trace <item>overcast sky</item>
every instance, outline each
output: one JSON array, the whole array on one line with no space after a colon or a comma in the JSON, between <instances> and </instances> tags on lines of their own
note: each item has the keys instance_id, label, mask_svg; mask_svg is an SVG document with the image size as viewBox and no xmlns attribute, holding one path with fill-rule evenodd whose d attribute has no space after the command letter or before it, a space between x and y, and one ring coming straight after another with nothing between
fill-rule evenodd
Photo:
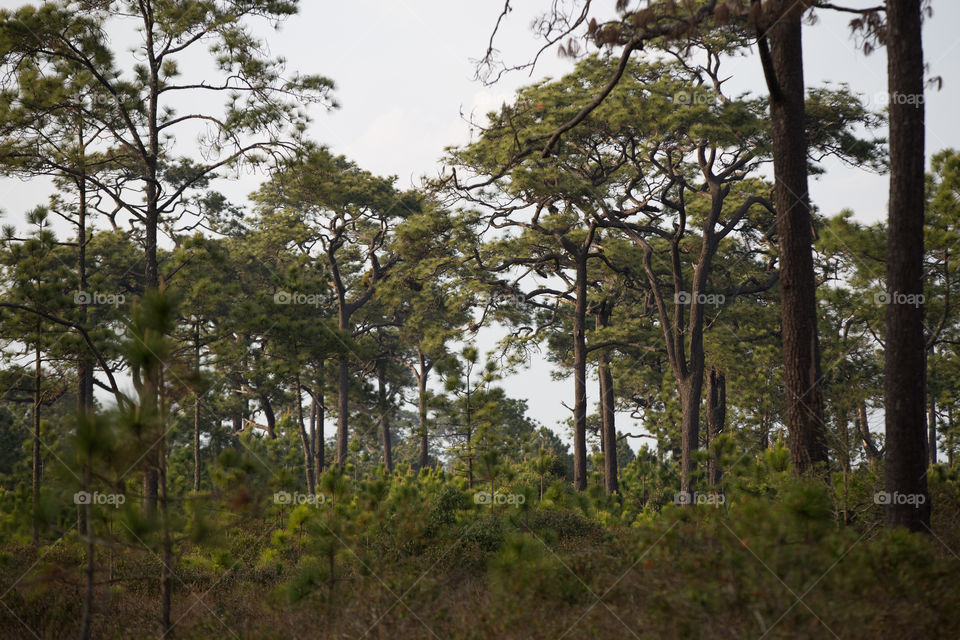
<instances>
[{"instance_id":1,"label":"overcast sky","mask_svg":"<svg viewBox=\"0 0 960 640\"><path fill-rule=\"evenodd\" d=\"M436 175L444 146L465 143L470 130L460 113L481 115L507 101L515 89L543 76L560 76L572 65L552 51L546 53L532 76L516 71L489 88L474 80L474 59L483 55L492 28L503 5L500 0L382 0L359 2L303 0L301 14L286 22L270 41L273 53L287 56L291 69L326 75L335 81L340 109L330 113L317 112L310 136L375 173L397 176L400 188L418 185L420 175ZM858 51L847 26L850 16L821 10L819 23L804 29L805 67L807 86L846 82L880 108L885 100L886 60L883 49L868 57ZM960 145L960 131L955 123L960 102L960 41L955 32L960 23L960 4L954 0L933 0L934 17L925 26L925 55L930 75L943 77L943 89L927 91L927 153ZM811 185L813 202L826 215L851 207L861 221L877 221L886 216L887 179L856 169L831 165L832 170ZM509 394L529 399L532 416L550 427L570 415L559 401L572 395L572 382L551 382L546 364L535 362L531 371L506 382ZM548 0L524 0L523 7L509 15L496 45L508 63L528 61L538 45L528 26L537 9L548 5ZM20 223L25 209L45 202L45 185L0 179L5 223ZM726 87L734 93L749 91L764 93L759 61L752 56L732 61L726 68L735 75ZM248 178L229 191L239 196L254 190L255 178ZM848 6L872 6L878 1L849 0ZM14 8L24 3L18 1L0 0L0 8ZM590 404L596 401L595 389L590 388ZM118 45L127 38L117 33ZM614 5L608 0L597 6Z\"/></svg>"}]
</instances>

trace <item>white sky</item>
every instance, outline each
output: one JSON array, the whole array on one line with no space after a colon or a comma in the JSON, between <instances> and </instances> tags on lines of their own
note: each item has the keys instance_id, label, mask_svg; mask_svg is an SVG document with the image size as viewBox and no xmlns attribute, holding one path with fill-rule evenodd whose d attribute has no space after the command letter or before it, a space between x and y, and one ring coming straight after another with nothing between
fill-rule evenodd
<instances>
[{"instance_id":1,"label":"white sky","mask_svg":"<svg viewBox=\"0 0 960 640\"><path fill-rule=\"evenodd\" d=\"M330 113L316 112L311 137L356 161L361 167L382 175L397 175L400 188L418 185L420 175L436 175L443 147L468 142L469 130L460 113L481 115L508 100L514 89L546 75L561 76L572 64L547 51L532 78L517 71L490 88L473 80L473 59L483 56L491 30L503 5L502 0L372 0L365 2L337 2L302 0L301 14L288 21L270 41L274 53L287 56L290 69L326 75L336 81L340 110ZM851 15L820 11L820 23L804 29L806 85L846 82L881 106L886 84L886 61L883 49L868 57L857 51L847 27ZM960 147L960 129L955 125L960 97L960 74L955 61L960 58L960 41L954 32L960 24L960 3L950 0L933 0L934 16L925 26L925 53L930 75L943 77L943 90L927 92L927 155L947 147ZM826 215L851 207L862 221L875 221L885 217L887 180L856 169L836 167L811 185L813 201ZM551 382L547 364L535 361L531 370L503 382L510 395L528 398L532 416L550 427L570 415L559 403L573 394L571 382ZM508 62L528 61L538 45L528 27L536 11L547 6L549 0L527 0L508 17L496 45ZM6 212L4 223L19 224L26 209L44 202L48 190L44 183L0 179L0 204ZM728 88L764 92L758 59L753 56L732 62L726 69L736 75ZM256 185L250 177L237 186L236 195L248 194ZM872 6L879 0L849 0L848 6ZM15 8L23 2L0 0L0 8ZM596 391L590 386L590 404L596 401ZM625 414L619 418L621 428L627 427ZM597 6L613 5L612 0L606 0Z\"/></svg>"}]
</instances>

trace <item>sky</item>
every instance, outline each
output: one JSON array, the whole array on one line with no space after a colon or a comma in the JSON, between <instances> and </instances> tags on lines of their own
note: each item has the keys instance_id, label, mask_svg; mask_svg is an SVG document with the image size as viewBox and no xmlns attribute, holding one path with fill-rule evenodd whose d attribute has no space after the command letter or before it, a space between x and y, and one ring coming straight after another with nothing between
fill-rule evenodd
<instances>
[{"instance_id":1,"label":"sky","mask_svg":"<svg viewBox=\"0 0 960 640\"><path fill-rule=\"evenodd\" d=\"M401 189L419 185L421 176L436 176L445 147L470 141L469 114L479 117L508 100L517 88L546 76L558 77L570 69L573 63L547 50L532 74L512 72L490 87L474 79L475 60L483 55L492 29L504 4L499 0L371 0L364 2L301 1L301 13L287 21L270 39L271 52L288 58L288 67L306 73L318 73L334 79L339 110L315 113L309 136L376 174L396 176ZM886 102L886 60L883 48L865 57L849 34L849 15L819 10L819 23L804 28L804 61L807 86L847 83L879 110ZM926 91L928 156L945 147L960 147L960 129L954 124L960 99L960 42L955 29L960 23L960 4L954 0L933 0L934 16L924 25L925 54L930 76L941 76L943 89ZM828 216L850 207L860 221L875 222L886 217L887 178L829 162L828 174L811 183L812 202ZM559 400L572 396L572 380L552 381L547 363L535 359L530 369L503 381L510 395L527 398L532 416L549 427L570 416ZM531 59L539 44L529 27L537 12L548 7L548 0L526 0L506 18L496 44L506 62L521 63ZM42 181L26 183L0 178L0 205L5 210L4 223L20 224L26 210L43 202L49 186ZM730 94L750 91L763 96L764 88L758 59L753 54L723 65L733 76L726 86ZM227 191L237 198L254 190L257 177L245 176ZM876 5L877 0L849 0L845 6L862 7ZM131 34L111 33L117 47L125 45ZM16 8L22 1L0 0L0 8ZM630 430L625 414L618 415L618 428ZM589 403L596 403L596 389L591 385ZM480 344L493 342L493 334L484 334ZM613 0L605 0L596 6L612 8Z\"/></svg>"}]
</instances>

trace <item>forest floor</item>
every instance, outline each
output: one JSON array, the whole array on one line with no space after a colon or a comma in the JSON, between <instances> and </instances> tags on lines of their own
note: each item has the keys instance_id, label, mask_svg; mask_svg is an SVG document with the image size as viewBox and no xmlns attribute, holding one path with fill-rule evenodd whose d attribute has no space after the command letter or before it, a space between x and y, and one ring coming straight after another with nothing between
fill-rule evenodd
<instances>
[{"instance_id":1,"label":"forest floor","mask_svg":"<svg viewBox=\"0 0 960 640\"><path fill-rule=\"evenodd\" d=\"M175 638L301 639L314 638L704 638L960 638L960 502L957 482L933 482L934 532L924 535L889 530L882 525L882 509L867 507L848 511L846 526L827 492L801 483L783 485L774 496L742 494L722 506L677 507L671 504L638 516L627 526L599 506L544 503L524 508L477 508L460 490L448 485L406 498L409 506L357 511L364 514L335 524L299 509L287 515L249 519L205 544L180 543L174 575L171 621ZM75 638L82 612L84 547L68 537L46 546L6 545L0 557L0 638ZM158 638L160 561L151 550L112 547L99 550L93 638Z\"/></svg>"}]
</instances>

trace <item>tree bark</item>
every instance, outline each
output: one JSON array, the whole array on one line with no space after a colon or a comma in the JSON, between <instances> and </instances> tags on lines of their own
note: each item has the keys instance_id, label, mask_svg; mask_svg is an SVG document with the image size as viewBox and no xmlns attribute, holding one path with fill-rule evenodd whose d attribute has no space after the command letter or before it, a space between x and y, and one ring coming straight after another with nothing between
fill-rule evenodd
<instances>
[{"instance_id":1,"label":"tree bark","mask_svg":"<svg viewBox=\"0 0 960 640\"><path fill-rule=\"evenodd\" d=\"M142 157L144 174L146 214L144 222L145 276L144 286L146 292L159 288L159 273L157 253L157 234L159 223L159 201L158 164L160 141L160 131L158 125L159 78L160 66L154 55L152 14L148 11L143 11L143 17L150 87L147 101L148 135L147 149ZM149 516L156 512L158 496L158 472L159 462L154 443L150 443L151 447L145 457L144 490L144 510ZM150 387L144 387L155 395L158 389Z\"/></svg>"},{"instance_id":2,"label":"tree bark","mask_svg":"<svg viewBox=\"0 0 960 640\"><path fill-rule=\"evenodd\" d=\"M925 180L923 78L923 57L921 27L921 0L899 0L887 3L887 34L889 109L890 192L887 255L887 289L885 357L885 389L886 447L885 476L886 492L893 497L886 505L886 523L916 531L929 530L930 508L926 479L927 459L925 448L925 351L923 292L923 276ZM897 500L896 496L910 496L910 500Z\"/></svg>"},{"instance_id":3,"label":"tree bark","mask_svg":"<svg viewBox=\"0 0 960 640\"><path fill-rule=\"evenodd\" d=\"M865 402L862 402L858 405L856 422L859 436L864 447L865 453L871 464L875 464L881 457L881 452L876 446L872 438L869 428L867 408Z\"/></svg>"},{"instance_id":4,"label":"tree bark","mask_svg":"<svg viewBox=\"0 0 960 640\"><path fill-rule=\"evenodd\" d=\"M32 543L37 546L39 539L39 504L41 461L40 449L41 445L40 430L41 420L40 416L41 398L41 352L39 343L40 335L40 328L38 324L37 331L37 343L35 349L35 363L32 416L33 426L32 459Z\"/></svg>"},{"instance_id":5,"label":"tree bark","mask_svg":"<svg viewBox=\"0 0 960 640\"><path fill-rule=\"evenodd\" d=\"M382 442L384 459L384 463L389 473L393 471L392 445L390 429L389 412L387 398L386 361L382 359L377 362L378 390L378 399Z\"/></svg>"},{"instance_id":6,"label":"tree bark","mask_svg":"<svg viewBox=\"0 0 960 640\"><path fill-rule=\"evenodd\" d=\"M325 383L324 368L324 362L321 361L318 368L318 379L316 385L316 425L315 446L316 478L319 479L326 467L325 444L325 420L326 416L325 395L324 387Z\"/></svg>"},{"instance_id":7,"label":"tree bark","mask_svg":"<svg viewBox=\"0 0 960 640\"><path fill-rule=\"evenodd\" d=\"M429 463L427 412L427 381L428 371L423 353L418 349L418 356L420 368L417 376L418 388L418 411L419 445L419 468L423 469L427 467Z\"/></svg>"},{"instance_id":8,"label":"tree bark","mask_svg":"<svg viewBox=\"0 0 960 640\"><path fill-rule=\"evenodd\" d=\"M575 279L575 304L573 325L574 408L574 488L578 491L583 491L587 488L586 447L586 414L587 406L586 383L586 368L587 352L585 338L585 322L587 306L587 251L574 254L576 274Z\"/></svg>"},{"instance_id":9,"label":"tree bark","mask_svg":"<svg viewBox=\"0 0 960 640\"><path fill-rule=\"evenodd\" d=\"M770 93L770 110L780 268L782 347L785 367L785 382L791 458L795 473L805 474L828 459L824 419L812 245L812 220L809 199L807 165L807 142L805 126L805 97L802 42L802 18L805 4L791 0L768 0L765 28L759 41L766 79ZM765 54L768 38L769 54Z\"/></svg>"},{"instance_id":10,"label":"tree bark","mask_svg":"<svg viewBox=\"0 0 960 640\"><path fill-rule=\"evenodd\" d=\"M929 400L927 424L928 428L927 444L928 452L928 461L931 466L937 464L937 436L938 432L937 425L936 404L934 396L930 395Z\"/></svg>"},{"instance_id":11,"label":"tree bark","mask_svg":"<svg viewBox=\"0 0 960 640\"><path fill-rule=\"evenodd\" d=\"M598 374L600 390L601 440L604 459L604 477L605 489L608 494L618 493L618 472L614 382L606 350L601 350L598 355ZM608 326L610 311L605 303L597 314L597 324L601 327Z\"/></svg>"},{"instance_id":12,"label":"tree bark","mask_svg":"<svg viewBox=\"0 0 960 640\"><path fill-rule=\"evenodd\" d=\"M303 418L302 403L303 400L300 374L298 371L295 377L295 396L297 427L303 450L305 473L305 477L309 496L316 496L316 479L314 473L314 466L313 453L310 440L307 434Z\"/></svg>"},{"instance_id":13,"label":"tree bark","mask_svg":"<svg viewBox=\"0 0 960 640\"><path fill-rule=\"evenodd\" d=\"M267 430L267 434L270 439L276 439L276 416L269 398L265 395L260 395L261 407L265 416Z\"/></svg>"},{"instance_id":14,"label":"tree bark","mask_svg":"<svg viewBox=\"0 0 960 640\"><path fill-rule=\"evenodd\" d=\"M194 473L193 489L195 493L200 491L201 464L200 445L200 400L198 391L194 389L194 405L193 410L194 414L193 437ZM200 371L200 332L199 322L195 324L194 342L196 371L198 376Z\"/></svg>"},{"instance_id":15,"label":"tree bark","mask_svg":"<svg viewBox=\"0 0 960 640\"><path fill-rule=\"evenodd\" d=\"M708 401L707 420L707 432L708 450L710 450L710 456L708 464L708 479L711 487L717 486L721 480L722 472L719 462L719 453L714 451L711 445L723 431L725 427L726 409L726 399L725 374L715 367L711 367L707 379L707 397Z\"/></svg>"},{"instance_id":16,"label":"tree bark","mask_svg":"<svg viewBox=\"0 0 960 640\"><path fill-rule=\"evenodd\" d=\"M348 458L348 436L349 388L349 364L347 359L344 355L338 362L338 396L337 449L336 462L341 466L345 465Z\"/></svg>"}]
</instances>

